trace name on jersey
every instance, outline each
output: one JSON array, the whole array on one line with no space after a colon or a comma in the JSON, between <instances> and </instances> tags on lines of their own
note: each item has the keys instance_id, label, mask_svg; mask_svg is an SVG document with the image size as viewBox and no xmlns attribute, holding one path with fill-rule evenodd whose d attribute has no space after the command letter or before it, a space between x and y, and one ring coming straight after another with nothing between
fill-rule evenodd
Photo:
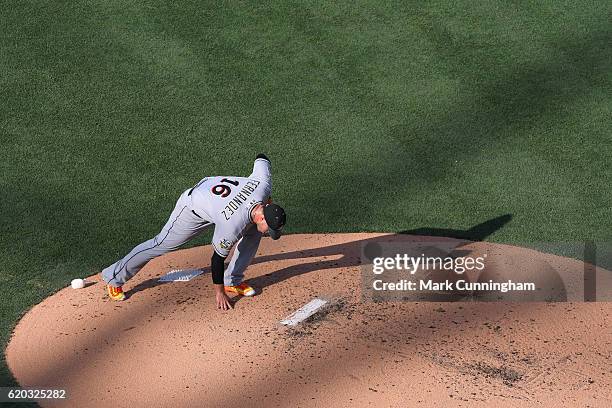
<instances>
[{"instance_id":1,"label":"name on jersey","mask_svg":"<svg viewBox=\"0 0 612 408\"><path fill-rule=\"evenodd\" d=\"M230 220L230 219L244 203L246 203L248 198L255 190L261 182L256 180L249 180L237 195L227 204L222 212L226 220Z\"/></svg>"}]
</instances>

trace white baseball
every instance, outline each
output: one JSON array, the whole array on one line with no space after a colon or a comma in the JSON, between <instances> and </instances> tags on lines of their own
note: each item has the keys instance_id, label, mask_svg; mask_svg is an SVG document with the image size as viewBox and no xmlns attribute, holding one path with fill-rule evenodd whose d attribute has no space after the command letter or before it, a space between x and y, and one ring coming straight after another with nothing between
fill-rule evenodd
<instances>
[{"instance_id":1,"label":"white baseball","mask_svg":"<svg viewBox=\"0 0 612 408\"><path fill-rule=\"evenodd\" d=\"M74 289L79 289L84 287L85 285L85 281L82 279L73 279L71 282L71 287Z\"/></svg>"}]
</instances>

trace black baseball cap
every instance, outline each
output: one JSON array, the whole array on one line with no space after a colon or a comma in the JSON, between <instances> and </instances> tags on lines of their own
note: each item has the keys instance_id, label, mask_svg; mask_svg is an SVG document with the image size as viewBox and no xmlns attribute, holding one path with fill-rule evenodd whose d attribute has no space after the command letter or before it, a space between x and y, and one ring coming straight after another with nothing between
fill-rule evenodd
<instances>
[{"instance_id":1,"label":"black baseball cap","mask_svg":"<svg viewBox=\"0 0 612 408\"><path fill-rule=\"evenodd\" d=\"M263 209L264 217L269 228L268 231L269 236L274 240L280 239L282 228L286 222L286 215L284 209L278 205L271 203L267 203Z\"/></svg>"}]
</instances>

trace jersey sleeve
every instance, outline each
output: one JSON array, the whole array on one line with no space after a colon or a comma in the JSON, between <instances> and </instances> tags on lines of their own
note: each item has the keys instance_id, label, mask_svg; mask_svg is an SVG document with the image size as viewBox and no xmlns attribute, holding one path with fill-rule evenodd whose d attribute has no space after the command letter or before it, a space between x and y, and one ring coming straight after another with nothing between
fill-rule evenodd
<instances>
[{"instance_id":1,"label":"jersey sleeve","mask_svg":"<svg viewBox=\"0 0 612 408\"><path fill-rule=\"evenodd\" d=\"M212 244L215 251L220 257L226 258L229 254L231 249L235 244L238 240L238 234L227 231L219 225L216 225L212 240Z\"/></svg>"},{"instance_id":2,"label":"jersey sleeve","mask_svg":"<svg viewBox=\"0 0 612 408\"><path fill-rule=\"evenodd\" d=\"M270 183L271 179L271 164L269 159L265 155L261 154L257 156L257 157L254 163L252 174L248 177L251 178L256 179L266 183Z\"/></svg>"}]
</instances>

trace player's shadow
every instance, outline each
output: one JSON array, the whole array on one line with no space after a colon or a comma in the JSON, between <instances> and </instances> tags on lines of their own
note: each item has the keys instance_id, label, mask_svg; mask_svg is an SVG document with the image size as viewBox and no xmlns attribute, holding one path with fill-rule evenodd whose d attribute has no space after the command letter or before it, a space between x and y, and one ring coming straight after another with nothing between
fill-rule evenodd
<instances>
[{"instance_id":1,"label":"player's shadow","mask_svg":"<svg viewBox=\"0 0 612 408\"><path fill-rule=\"evenodd\" d=\"M249 283L254 287L258 295L268 287L297 276L315 271L326 270L348 267L357 267L361 265L363 256L371 260L381 252L381 244L394 246L408 243L421 242L425 243L430 242L435 251L436 243L440 242L439 238L448 238L456 240L456 247L462 246L462 241L482 241L505 226L512 218L512 214L505 214L476 225L466 230L434 228L420 228L402 231L396 234L370 238L334 245L270 255L261 256L254 259L253 264L283 260L304 259L304 262L291 266L260 276L249 279ZM463 256L470 252L454 249L445 255L454 257ZM410 236L423 236L423 238L415 238L411 240ZM308 263L308 258L318 258L314 261ZM329 260L321 259L326 257L334 258ZM240 297L234 300L239 301Z\"/></svg>"},{"instance_id":2,"label":"player's shadow","mask_svg":"<svg viewBox=\"0 0 612 408\"><path fill-rule=\"evenodd\" d=\"M458 240L456 244L460 246L462 241L482 241L500 229L513 218L509 213L476 225L466 230L434 228L420 228L401 231L395 234L358 240L340 244L304 250L299 250L256 257L251 264L284 260L301 259L305 260L297 265L290 266L267 274L249 279L247 270L247 281L256 289L256 295L261 294L265 288L296 276L320 270L331 270L344 267L357 267L362 264L362 250L366 251L364 255L370 259L377 255L376 252L381 243L393 245L410 242L427 242L427 238L416 238L410 241L410 236L425 236ZM127 296L132 296L141 291L167 283L162 281L157 276L139 283L127 292ZM444 255L455 257L466 255L470 251L454 250ZM243 297L237 296L232 299L235 304ZM320 260L324 257L330 257L335 258L330 260ZM317 258L316 261L308 262L308 258ZM209 268L206 268L205 273L209 273ZM435 238L432 243L436 242Z\"/></svg>"},{"instance_id":3,"label":"player's shadow","mask_svg":"<svg viewBox=\"0 0 612 408\"><path fill-rule=\"evenodd\" d=\"M131 297L138 292L151 288L170 283L173 281L160 281L160 275L155 277L151 278L139 283L127 292L126 293L127 298Z\"/></svg>"},{"instance_id":4,"label":"player's shadow","mask_svg":"<svg viewBox=\"0 0 612 408\"><path fill-rule=\"evenodd\" d=\"M473 227L466 230L435 228L420 228L401 231L400 234L418 235L442 237L473 241L482 241L503 227L512 220L512 214L506 214L476 225Z\"/></svg>"}]
</instances>

